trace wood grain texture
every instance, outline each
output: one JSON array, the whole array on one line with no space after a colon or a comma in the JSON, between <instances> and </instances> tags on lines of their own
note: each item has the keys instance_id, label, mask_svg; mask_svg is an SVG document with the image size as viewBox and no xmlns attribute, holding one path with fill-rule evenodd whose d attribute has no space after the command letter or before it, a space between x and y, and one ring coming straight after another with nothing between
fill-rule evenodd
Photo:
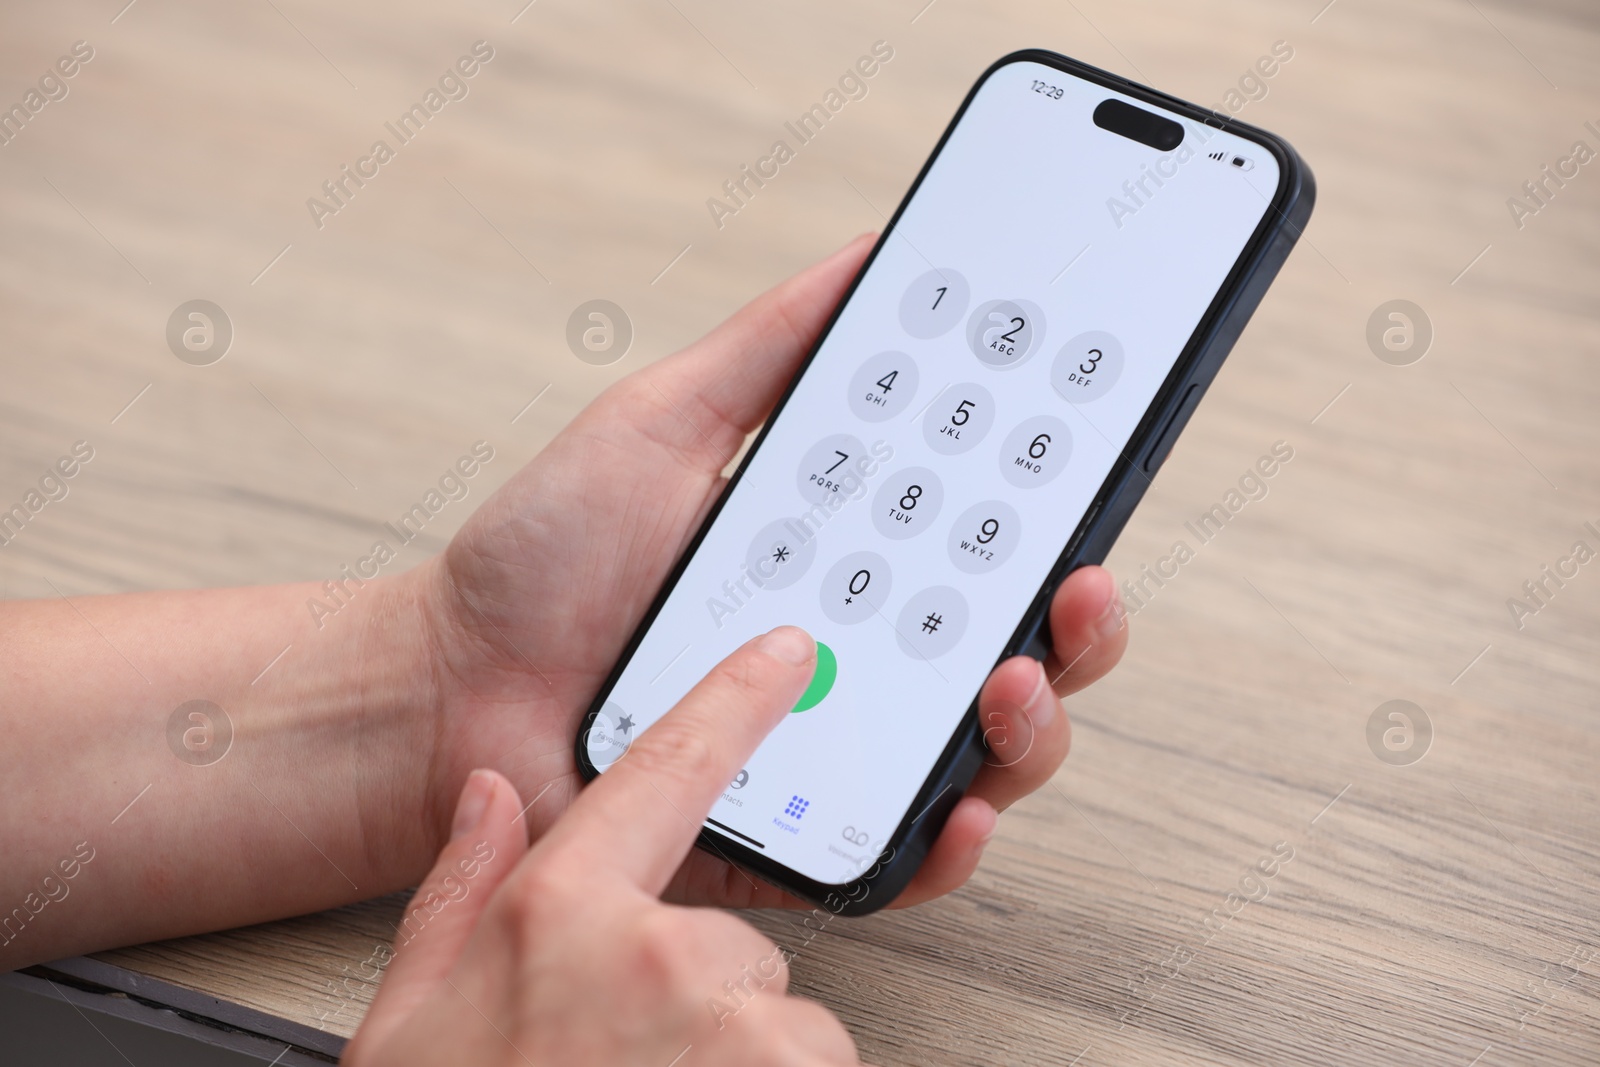
<instances>
[{"instance_id":1,"label":"wood grain texture","mask_svg":"<svg viewBox=\"0 0 1600 1067\"><path fill-rule=\"evenodd\" d=\"M0 554L0 585L10 598L293 579L331 575L477 438L500 450L485 478L502 482L610 381L698 336L753 294L883 222L976 74L1013 47L1047 46L1211 104L1280 39L1296 53L1240 116L1289 137L1316 170L1321 198L1310 229L1111 557L1129 579L1186 539L1197 553L1137 611L1130 655L1114 677L1071 701L1076 748L1054 785L1013 808L974 882L942 902L800 934L787 916L757 915L761 928L799 948L794 986L840 1013L872 1063L1254 1063L1591 1064L1600 1058L1599 793L1600 565L1587 566L1518 630L1505 602L1599 523L1600 165L1587 165L1518 228L1506 200L1583 140L1600 149L1600 15L1587 3L1146 2L738 5L707 0L621 3L521 2L212 5L144 0L122 13L98 1L8 7L0 47L6 102L79 38L97 55L0 155L1 503L10 504L77 438L98 450L78 484ZM230 932L102 954L102 959L333 1032L350 1033L371 990L358 983L335 1015L326 997L387 937L399 904L391 900ZM704 203L880 38L896 51L869 89L720 230ZM304 203L480 37L497 56L437 118L319 231ZM638 330L626 359L599 369L570 357L562 337L568 312L594 296L622 303ZM196 296L221 303L238 331L227 358L203 369L174 360L162 338L171 309ZM1363 339L1369 313L1393 297L1421 303L1438 332L1427 358L1407 368L1381 364ZM1420 763L1391 768L1367 748L1367 717L1395 697L1424 706L1436 736ZM1279 440L1295 450L1268 488L1202 546L1185 530ZM1294 851L1242 904L1227 897L1274 848ZM466 508L445 515L408 564L441 545Z\"/></svg>"}]
</instances>

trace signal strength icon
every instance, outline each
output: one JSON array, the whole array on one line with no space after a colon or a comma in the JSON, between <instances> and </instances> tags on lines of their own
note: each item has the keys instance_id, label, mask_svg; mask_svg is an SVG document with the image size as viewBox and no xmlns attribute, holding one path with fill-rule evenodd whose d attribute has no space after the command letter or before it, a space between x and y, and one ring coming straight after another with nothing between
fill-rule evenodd
<instances>
[{"instance_id":1,"label":"signal strength icon","mask_svg":"<svg viewBox=\"0 0 1600 1067\"><path fill-rule=\"evenodd\" d=\"M1208 158L1214 161L1224 161L1229 163L1236 169L1248 171L1254 169L1254 162L1250 158L1240 155L1230 156L1225 150L1207 154Z\"/></svg>"}]
</instances>

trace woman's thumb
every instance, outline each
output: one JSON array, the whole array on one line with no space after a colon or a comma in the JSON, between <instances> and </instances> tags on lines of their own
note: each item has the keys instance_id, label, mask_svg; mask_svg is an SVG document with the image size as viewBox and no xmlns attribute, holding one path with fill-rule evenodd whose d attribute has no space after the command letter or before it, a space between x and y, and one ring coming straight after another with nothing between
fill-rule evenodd
<instances>
[{"instance_id":1,"label":"woman's thumb","mask_svg":"<svg viewBox=\"0 0 1600 1067\"><path fill-rule=\"evenodd\" d=\"M470 773L457 803L451 834L436 863L407 906L396 928L395 951L358 1035L346 1052L345 1062L356 1062L350 1054L359 1045L377 1049L452 970L496 887L511 873L528 847L519 793L505 777L494 771L481 768Z\"/></svg>"}]
</instances>

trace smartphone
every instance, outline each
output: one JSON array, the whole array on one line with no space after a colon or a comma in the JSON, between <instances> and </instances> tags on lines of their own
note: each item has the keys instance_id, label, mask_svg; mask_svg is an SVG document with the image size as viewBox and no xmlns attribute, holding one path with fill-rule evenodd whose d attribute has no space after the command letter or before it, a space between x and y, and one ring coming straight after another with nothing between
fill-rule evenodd
<instances>
[{"instance_id":1,"label":"smartphone","mask_svg":"<svg viewBox=\"0 0 1600 1067\"><path fill-rule=\"evenodd\" d=\"M1103 559L1300 234L1314 203L1313 175L1281 138L1054 53L1030 49L1000 58L970 91L810 354L640 625L582 722L575 753L586 779L602 773L719 661L747 639L783 623L804 627L818 642L818 665L807 693L726 788L701 830L700 846L835 914L865 914L889 904L910 880L987 754L975 700L988 674L1004 658L1048 650L1047 611L1054 590L1073 568Z\"/></svg>"}]
</instances>

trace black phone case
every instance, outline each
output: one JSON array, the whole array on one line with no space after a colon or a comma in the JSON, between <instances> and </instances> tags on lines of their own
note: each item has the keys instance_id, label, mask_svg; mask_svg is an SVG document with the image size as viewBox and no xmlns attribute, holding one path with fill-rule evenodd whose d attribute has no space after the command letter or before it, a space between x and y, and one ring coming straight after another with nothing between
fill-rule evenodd
<instances>
[{"instance_id":1,"label":"black phone case","mask_svg":"<svg viewBox=\"0 0 1600 1067\"><path fill-rule=\"evenodd\" d=\"M1011 63L1029 61L1046 65L1217 130L1240 135L1274 154L1282 177L1273 202L1212 303L996 662L1024 653L1042 661L1049 650L1048 607L1057 588L1071 570L1102 562L1295 244L1314 206L1314 177L1292 147L1277 136L1053 52L1029 48L1000 58L975 82L770 417L770 428L890 234L980 88L996 71ZM984 760L985 748L975 699L873 867L849 883L835 885L815 881L726 836L702 830L698 845L795 895L843 915L865 915L888 905L909 883ZM585 740L596 715L748 465L766 437L763 429L671 574L583 719L576 741L576 763L587 782L599 774L588 758Z\"/></svg>"}]
</instances>

